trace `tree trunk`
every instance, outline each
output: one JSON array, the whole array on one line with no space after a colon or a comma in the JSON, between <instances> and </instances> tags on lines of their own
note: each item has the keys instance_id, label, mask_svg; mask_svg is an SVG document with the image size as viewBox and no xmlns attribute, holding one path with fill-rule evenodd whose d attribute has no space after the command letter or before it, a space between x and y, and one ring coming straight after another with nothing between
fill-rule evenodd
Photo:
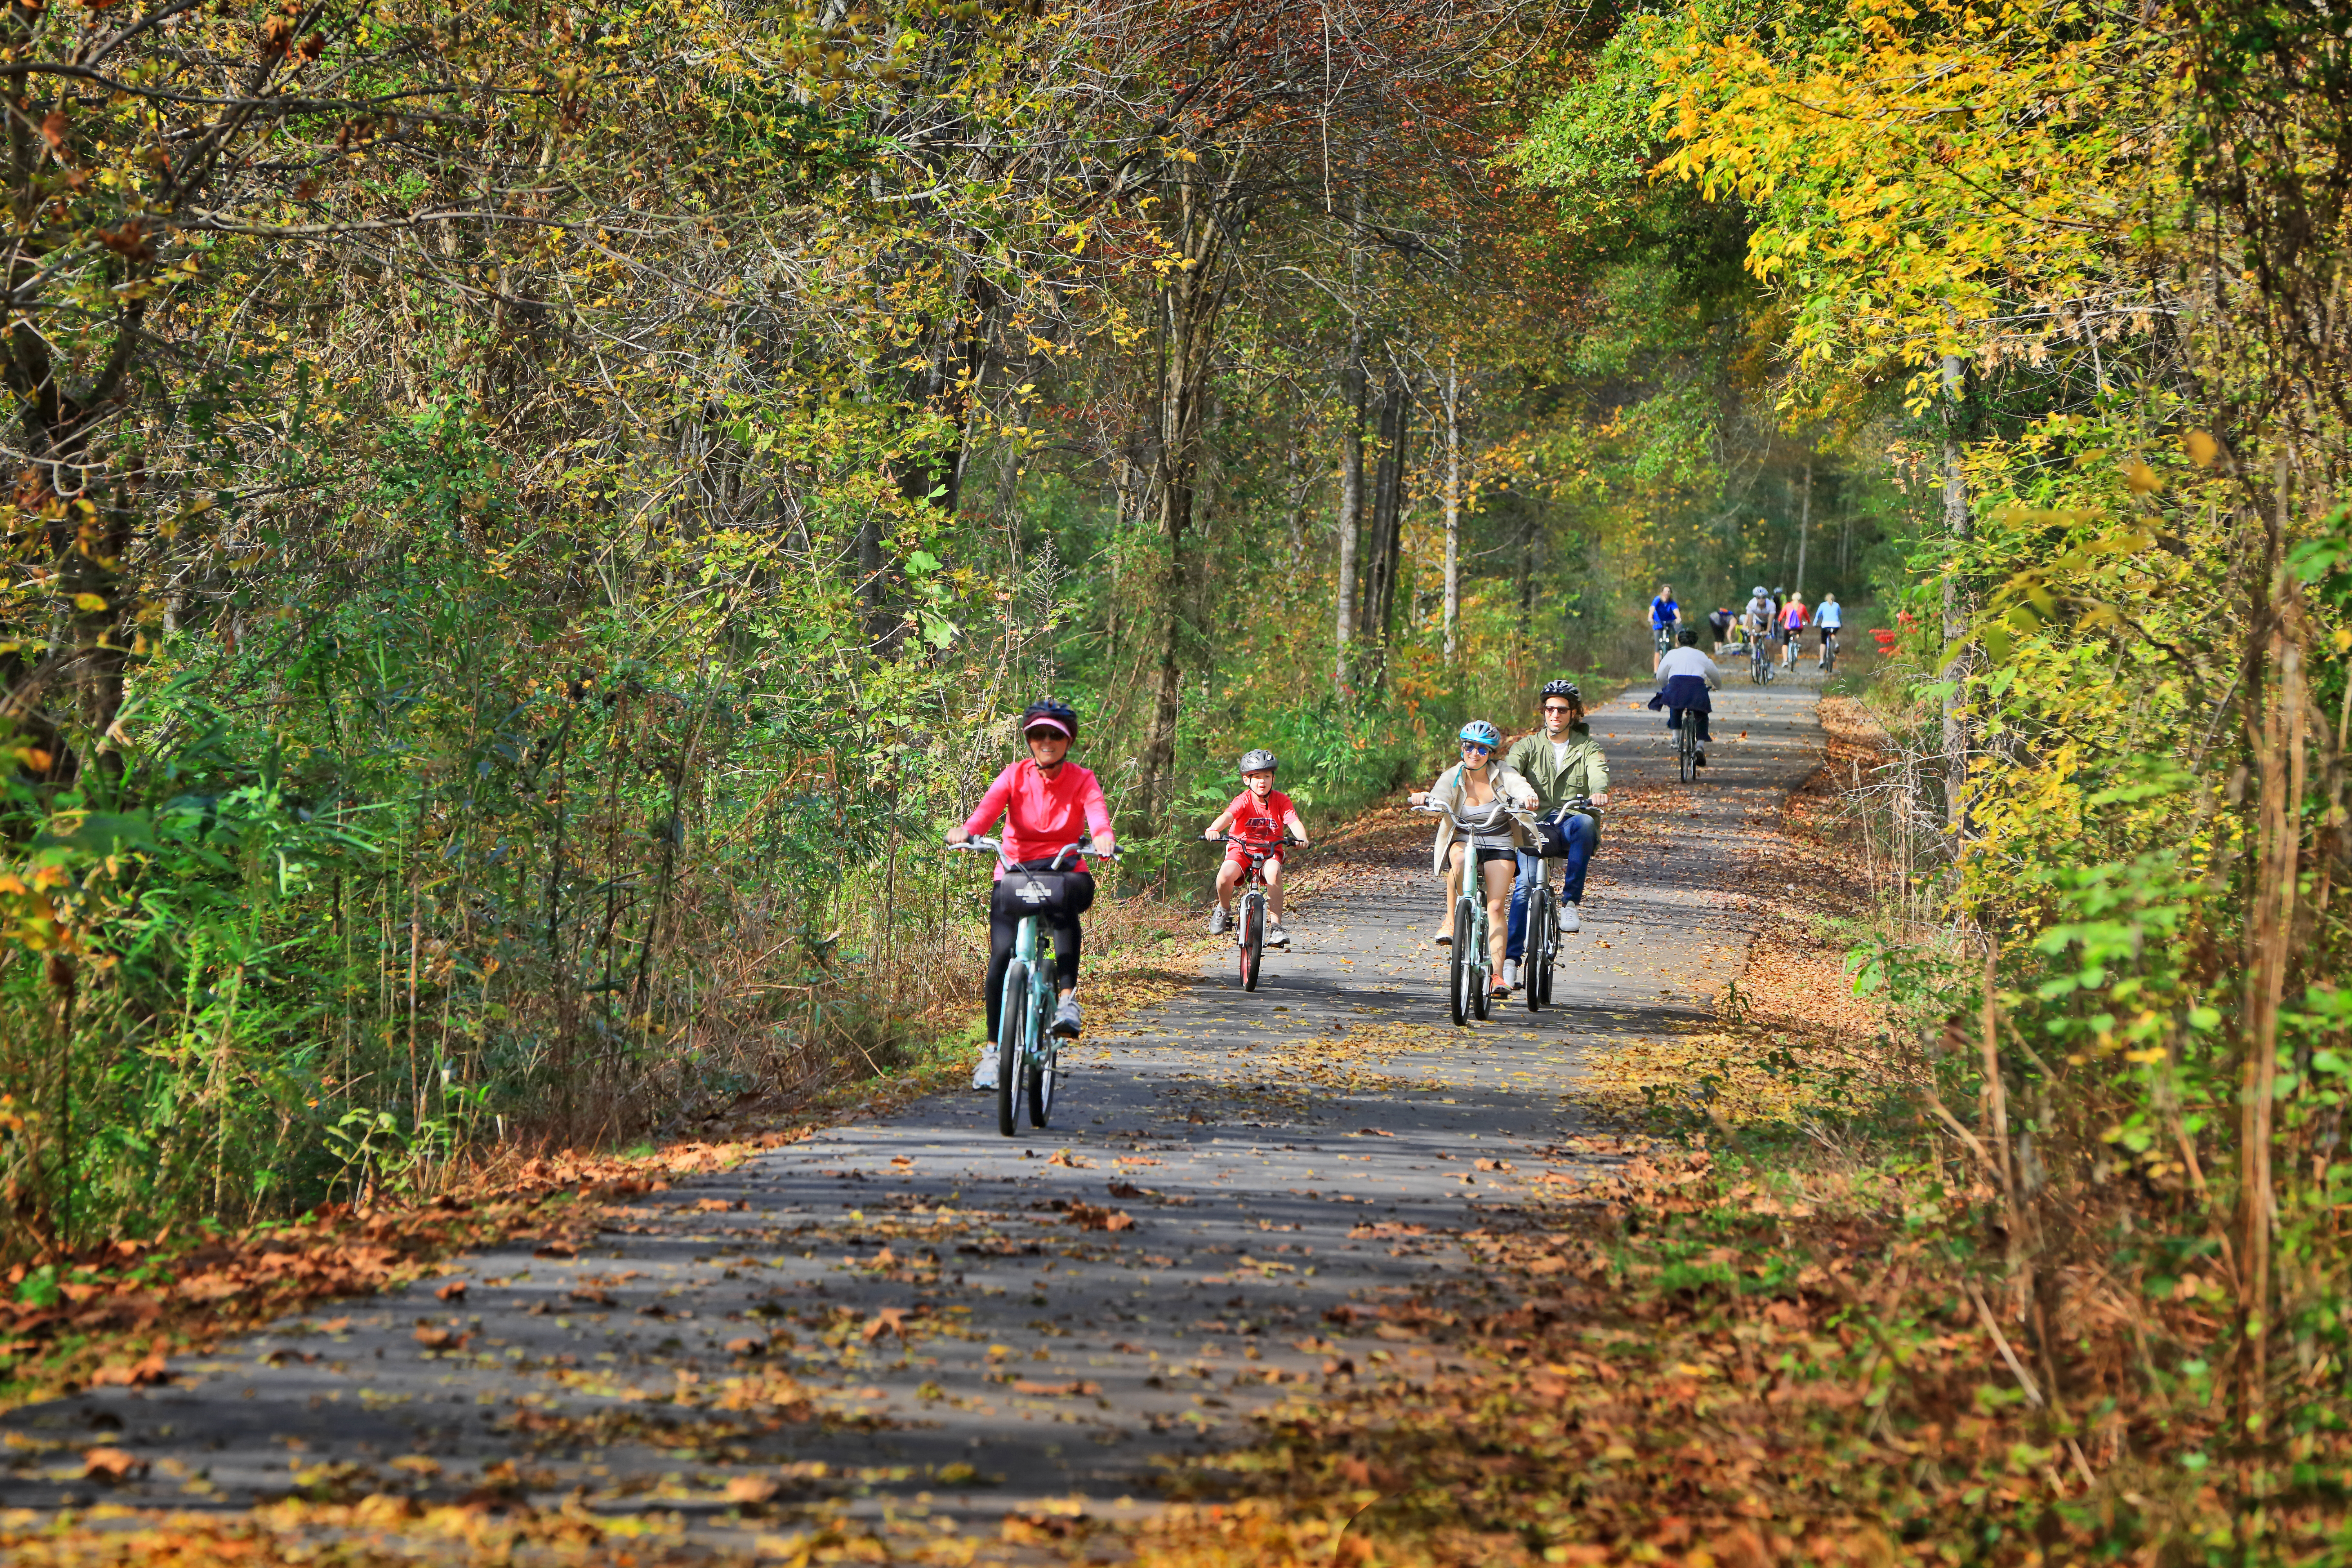
<instances>
[{"instance_id":1,"label":"tree trunk","mask_svg":"<svg viewBox=\"0 0 2352 1568\"><path fill-rule=\"evenodd\" d=\"M1404 463L1411 407L1411 378L1392 364L1384 378L1379 427L1381 448L1372 488L1372 521L1365 576L1360 637L1371 664L1370 681L1375 687L1384 679L1386 648L1400 565L1402 516L1404 501Z\"/></svg>"},{"instance_id":2,"label":"tree trunk","mask_svg":"<svg viewBox=\"0 0 2352 1568\"><path fill-rule=\"evenodd\" d=\"M1196 165L1182 165L1173 199L1163 205L1166 237L1187 264L1167 270L1158 297L1160 358L1155 397L1159 433L1156 482L1160 530L1167 552L1160 611L1160 637L1149 727L1140 762L1146 837L1162 825L1173 784L1176 740L1194 571L1193 506L1202 458L1203 412L1216 342L1217 321L1228 289L1225 231Z\"/></svg>"},{"instance_id":3,"label":"tree trunk","mask_svg":"<svg viewBox=\"0 0 2352 1568\"><path fill-rule=\"evenodd\" d=\"M1449 668L1457 658L1460 604L1459 535L1461 493L1458 361L1450 358L1445 403L1447 464L1444 501L1444 658Z\"/></svg>"},{"instance_id":4,"label":"tree trunk","mask_svg":"<svg viewBox=\"0 0 2352 1568\"><path fill-rule=\"evenodd\" d=\"M1342 462L1335 592L1335 683L1344 692L1350 683L1350 646L1355 631L1357 563L1363 509L1363 428L1367 378L1363 361L1364 328L1355 300L1364 265L1361 247L1351 244L1349 261L1350 292L1349 334L1341 374L1342 407ZM1360 234L1364 214L1360 191L1354 200L1352 235Z\"/></svg>"},{"instance_id":5,"label":"tree trunk","mask_svg":"<svg viewBox=\"0 0 2352 1568\"><path fill-rule=\"evenodd\" d=\"M1351 680L1351 644L1355 636L1359 556L1364 500L1364 419L1367 397L1367 380L1362 357L1363 335L1360 319L1351 319L1346 361L1341 374L1343 410L1341 489L1338 519L1338 552L1335 592L1336 626L1335 681L1344 689Z\"/></svg>"},{"instance_id":6,"label":"tree trunk","mask_svg":"<svg viewBox=\"0 0 2352 1568\"><path fill-rule=\"evenodd\" d=\"M1804 466L1796 564L1792 585L1792 594L1801 598L1804 583L1810 527L1811 460L1809 453Z\"/></svg>"},{"instance_id":7,"label":"tree trunk","mask_svg":"<svg viewBox=\"0 0 2352 1568\"><path fill-rule=\"evenodd\" d=\"M2239 1306L2242 1329L2240 1381L2242 1435L2251 1442L2265 1436L2271 1240L2274 1207L2272 1147L2279 1022L2291 963L2301 847L2301 808L2305 795L2307 696L2303 666L2303 624L2294 579L2282 568L2288 488L2287 460L2282 455L2277 464L2275 510L2265 552L2267 613L2256 616L2267 643L2252 690L2266 692L2252 739L2260 787L2252 917L2249 932L2249 984L2242 1058L2239 1206Z\"/></svg>"},{"instance_id":8,"label":"tree trunk","mask_svg":"<svg viewBox=\"0 0 2352 1568\"><path fill-rule=\"evenodd\" d=\"M1965 702L1967 614L1959 554L1969 535L1969 516L1959 437L1961 370L1958 356L1946 355L1941 365L1947 408L1947 434L1944 445L1944 517L1948 551L1942 589L1942 626L1948 689L1943 700L1942 748L1945 766L1946 825L1956 842L1966 827L1969 735Z\"/></svg>"}]
</instances>

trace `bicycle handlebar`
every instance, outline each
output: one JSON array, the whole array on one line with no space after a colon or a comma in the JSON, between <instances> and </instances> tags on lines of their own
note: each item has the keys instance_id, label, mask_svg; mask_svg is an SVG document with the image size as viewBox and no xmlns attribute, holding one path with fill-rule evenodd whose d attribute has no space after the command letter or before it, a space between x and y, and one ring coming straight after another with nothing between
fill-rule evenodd
<instances>
[{"instance_id":1,"label":"bicycle handlebar","mask_svg":"<svg viewBox=\"0 0 2352 1568\"><path fill-rule=\"evenodd\" d=\"M1229 834L1219 835L1202 834L1202 842L1237 844L1251 847L1306 847L1307 842L1295 837L1286 833L1271 846L1263 841L1244 838Z\"/></svg>"},{"instance_id":2,"label":"bicycle handlebar","mask_svg":"<svg viewBox=\"0 0 2352 1568\"><path fill-rule=\"evenodd\" d=\"M1116 862L1121 858L1116 849L1101 849L1094 847L1089 834L1066 846L1051 858L1049 869L1061 870L1065 858L1076 853L1094 855ZM997 855L1000 866L1004 870L1016 871L1022 868L1004 858L1001 838L975 837L960 843L949 843L942 847L950 850L963 849L992 852Z\"/></svg>"}]
</instances>

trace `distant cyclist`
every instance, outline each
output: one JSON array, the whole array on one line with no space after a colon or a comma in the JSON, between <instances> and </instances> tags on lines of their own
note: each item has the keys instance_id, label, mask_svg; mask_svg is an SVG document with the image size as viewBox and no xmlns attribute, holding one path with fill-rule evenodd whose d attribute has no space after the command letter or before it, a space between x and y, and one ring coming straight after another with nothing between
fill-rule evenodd
<instances>
[{"instance_id":1,"label":"distant cyclist","mask_svg":"<svg viewBox=\"0 0 2352 1568\"><path fill-rule=\"evenodd\" d=\"M1807 612L1801 593L1790 595L1780 612L1780 624L1783 634L1783 665L1790 669L1794 669L1803 630L1808 624Z\"/></svg>"},{"instance_id":2,"label":"distant cyclist","mask_svg":"<svg viewBox=\"0 0 2352 1568\"><path fill-rule=\"evenodd\" d=\"M1680 608L1675 598L1672 584L1662 584L1649 609L1649 621L1653 632L1655 655L1661 658L1673 645L1673 637L1682 619Z\"/></svg>"},{"instance_id":3,"label":"distant cyclist","mask_svg":"<svg viewBox=\"0 0 2352 1568\"><path fill-rule=\"evenodd\" d=\"M1833 655L1842 626L1842 610L1834 593L1824 595L1814 614L1814 623L1820 634L1820 648L1816 668L1826 669Z\"/></svg>"},{"instance_id":4,"label":"distant cyclist","mask_svg":"<svg viewBox=\"0 0 2352 1568\"><path fill-rule=\"evenodd\" d=\"M1003 816L1005 825L1001 839L1003 858L1025 870L1047 871L1062 848L1090 834L1095 850L1107 856L1115 850L1108 807L1096 773L1066 759L1077 730L1076 715L1070 707L1049 699L1032 704L1021 717L1030 757L1003 769L967 821L946 837L955 846L982 835ZM1011 895L1000 865L990 910L991 955L984 993L986 1042L971 1084L976 1091L996 1089L1000 1058L997 1038L1003 984L1022 919L1037 914L1053 936L1059 1006L1050 1030L1066 1038L1079 1036L1082 1019L1075 994L1079 970L1081 931L1078 919L1094 901L1095 884L1083 858L1076 858L1060 879L1060 896L1051 909L1036 909Z\"/></svg>"},{"instance_id":5,"label":"distant cyclist","mask_svg":"<svg viewBox=\"0 0 2352 1568\"><path fill-rule=\"evenodd\" d=\"M1664 657L1659 667L1660 689L1646 705L1653 710L1666 709L1669 730L1677 729L1686 717L1695 726L1697 766L1706 766L1705 746L1711 742L1708 723L1711 709L1711 691L1722 686L1722 672L1714 661L1697 648L1696 628L1685 628L1681 635L1680 646Z\"/></svg>"},{"instance_id":6,"label":"distant cyclist","mask_svg":"<svg viewBox=\"0 0 2352 1568\"><path fill-rule=\"evenodd\" d=\"M1729 639L1736 621L1735 612L1725 606L1719 606L1708 616L1708 623L1712 631L1715 648L1719 651Z\"/></svg>"},{"instance_id":7,"label":"distant cyclist","mask_svg":"<svg viewBox=\"0 0 2352 1568\"><path fill-rule=\"evenodd\" d=\"M1244 842L1229 844L1216 879L1217 906L1210 917L1209 931L1220 935L1231 929L1234 893L1247 871L1248 850L1254 847L1264 855L1262 874L1266 887L1270 922L1264 940L1272 946L1286 947L1290 940L1283 924L1282 841L1286 833L1303 848L1309 836L1289 796L1273 787L1278 763L1274 752L1260 748L1243 754L1237 766L1244 789L1203 832L1213 841L1227 835Z\"/></svg>"},{"instance_id":8,"label":"distant cyclist","mask_svg":"<svg viewBox=\"0 0 2352 1568\"><path fill-rule=\"evenodd\" d=\"M1577 684L1558 679L1542 688L1539 713L1541 730L1518 741L1505 757L1505 766L1525 779L1537 794L1538 812L1549 816L1570 799L1587 798L1593 805L1608 805L1610 777L1605 755L1591 733ZM1580 907L1591 858L1598 846L1599 821L1585 812L1570 812L1559 824L1565 847L1559 914L1562 931L1580 931ZM1517 851L1517 875L1512 889L1505 984L1517 984L1517 967L1523 954L1528 900L1545 876L1538 844ZM1682 636L1696 636L1695 628L1685 627Z\"/></svg>"}]
</instances>

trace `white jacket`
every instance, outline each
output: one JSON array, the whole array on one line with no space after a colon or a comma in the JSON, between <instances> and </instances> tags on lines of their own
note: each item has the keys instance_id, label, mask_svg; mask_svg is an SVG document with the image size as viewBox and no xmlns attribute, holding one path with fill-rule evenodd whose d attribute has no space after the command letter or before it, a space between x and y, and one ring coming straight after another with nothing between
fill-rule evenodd
<instances>
[{"instance_id":1,"label":"white jacket","mask_svg":"<svg viewBox=\"0 0 2352 1568\"><path fill-rule=\"evenodd\" d=\"M1448 815L1439 820L1433 853L1433 870L1441 877L1444 874L1450 849L1459 834L1453 815L1460 795L1462 768L1458 763L1443 771L1427 792L1428 805L1444 809ZM1536 809L1539 798L1527 778L1497 759L1487 764L1496 798L1529 811ZM1508 819L1514 847L1532 847L1523 825L1516 819Z\"/></svg>"}]
</instances>

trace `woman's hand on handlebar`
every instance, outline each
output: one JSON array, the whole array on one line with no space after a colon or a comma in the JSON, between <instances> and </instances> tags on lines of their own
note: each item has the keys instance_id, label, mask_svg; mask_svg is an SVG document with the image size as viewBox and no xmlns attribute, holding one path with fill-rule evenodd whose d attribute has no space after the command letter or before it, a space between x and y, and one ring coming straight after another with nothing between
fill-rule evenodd
<instances>
[{"instance_id":1,"label":"woman's hand on handlebar","mask_svg":"<svg viewBox=\"0 0 2352 1568\"><path fill-rule=\"evenodd\" d=\"M1410 793L1407 798L1409 805L1414 807L1422 807L1426 805L1429 792L1416 791Z\"/></svg>"},{"instance_id":2,"label":"woman's hand on handlebar","mask_svg":"<svg viewBox=\"0 0 2352 1568\"><path fill-rule=\"evenodd\" d=\"M958 826L947 834L945 841L949 847L960 847L969 842L972 836L963 826Z\"/></svg>"}]
</instances>

